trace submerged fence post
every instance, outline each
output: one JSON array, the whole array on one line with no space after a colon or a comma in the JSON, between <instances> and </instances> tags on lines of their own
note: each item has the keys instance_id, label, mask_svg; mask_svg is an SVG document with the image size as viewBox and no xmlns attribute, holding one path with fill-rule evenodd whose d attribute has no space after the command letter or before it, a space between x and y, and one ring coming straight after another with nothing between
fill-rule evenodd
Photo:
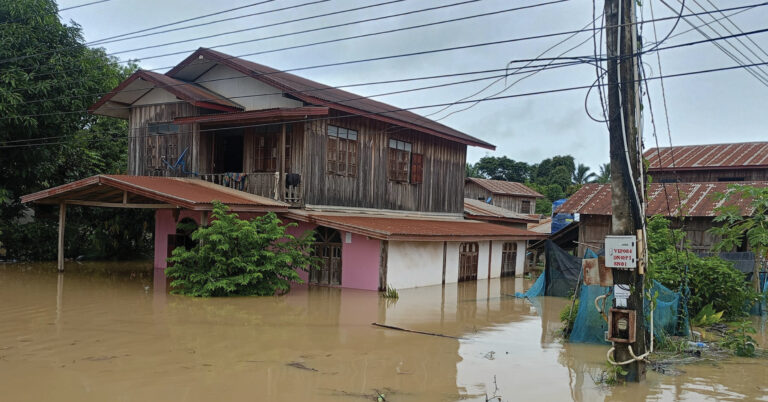
<instances>
[{"instance_id":1,"label":"submerged fence post","mask_svg":"<svg viewBox=\"0 0 768 402\"><path fill-rule=\"evenodd\" d=\"M59 217L58 240L58 271L63 273L64 269L64 239L66 216L66 205L63 201L59 205Z\"/></svg>"}]
</instances>

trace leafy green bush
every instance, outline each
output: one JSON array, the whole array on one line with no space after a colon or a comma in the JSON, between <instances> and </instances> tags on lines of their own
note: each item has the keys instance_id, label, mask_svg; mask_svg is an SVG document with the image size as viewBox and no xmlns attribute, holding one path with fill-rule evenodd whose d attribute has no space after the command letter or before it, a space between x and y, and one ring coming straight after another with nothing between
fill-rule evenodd
<instances>
[{"instance_id":1,"label":"leafy green bush","mask_svg":"<svg viewBox=\"0 0 768 402\"><path fill-rule=\"evenodd\" d=\"M191 238L198 243L192 249L176 248L168 261L170 265L165 274L172 279L173 292L198 297L241 295L271 295L288 291L292 282L302 283L297 270L307 270L316 265L316 258L311 256L314 239L311 232L298 239L285 231L295 223L284 225L273 212L251 220L243 220L233 213L228 213L229 208L219 202L214 202L211 225L207 227L201 227L192 233Z\"/></svg>"},{"instance_id":2,"label":"leafy green bush","mask_svg":"<svg viewBox=\"0 0 768 402\"><path fill-rule=\"evenodd\" d=\"M559 317L561 322L564 325L563 332L566 338L569 336L573 329L576 317L579 307L579 302L578 298L573 304L573 309L571 309L571 304L567 304L561 311Z\"/></svg>"},{"instance_id":3,"label":"leafy green bush","mask_svg":"<svg viewBox=\"0 0 768 402\"><path fill-rule=\"evenodd\" d=\"M736 324L734 328L730 330L728 330L720 344L724 347L733 351L737 356L748 357L754 357L755 355L757 343L750 334L756 333L756 331L749 320L745 320Z\"/></svg>"},{"instance_id":4,"label":"leafy green bush","mask_svg":"<svg viewBox=\"0 0 768 402\"><path fill-rule=\"evenodd\" d=\"M680 244L684 239L684 232L670 229L670 221L663 217L657 216L650 219L648 223L649 266L648 279L655 279L671 290L678 290L684 279L685 263L689 266L688 283L691 294L688 305L689 313L696 316L710 302L715 311L724 311L725 318L732 319L744 315L744 310L754 298L754 293L746 286L744 274L734 268L732 264L717 257L700 257L686 249L675 251L675 244Z\"/></svg>"}]
</instances>

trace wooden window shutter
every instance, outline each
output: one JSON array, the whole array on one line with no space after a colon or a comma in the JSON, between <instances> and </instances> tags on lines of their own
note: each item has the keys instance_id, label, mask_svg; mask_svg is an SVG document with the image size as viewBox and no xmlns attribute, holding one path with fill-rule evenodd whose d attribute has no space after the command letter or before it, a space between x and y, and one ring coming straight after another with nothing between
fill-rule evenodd
<instances>
[{"instance_id":1,"label":"wooden window shutter","mask_svg":"<svg viewBox=\"0 0 768 402\"><path fill-rule=\"evenodd\" d=\"M355 177L357 173L357 140L348 140L348 166L347 172L350 177Z\"/></svg>"},{"instance_id":2,"label":"wooden window shutter","mask_svg":"<svg viewBox=\"0 0 768 402\"><path fill-rule=\"evenodd\" d=\"M423 154L419 154L413 153L411 156L411 183L415 184L422 183L423 179Z\"/></svg>"},{"instance_id":3,"label":"wooden window shutter","mask_svg":"<svg viewBox=\"0 0 768 402\"><path fill-rule=\"evenodd\" d=\"M327 150L326 154L327 164L327 172L336 172L337 170L336 162L338 157L338 138L329 136L327 138Z\"/></svg>"},{"instance_id":4,"label":"wooden window shutter","mask_svg":"<svg viewBox=\"0 0 768 402\"><path fill-rule=\"evenodd\" d=\"M397 149L388 148L388 178L391 180L397 180Z\"/></svg>"}]
</instances>

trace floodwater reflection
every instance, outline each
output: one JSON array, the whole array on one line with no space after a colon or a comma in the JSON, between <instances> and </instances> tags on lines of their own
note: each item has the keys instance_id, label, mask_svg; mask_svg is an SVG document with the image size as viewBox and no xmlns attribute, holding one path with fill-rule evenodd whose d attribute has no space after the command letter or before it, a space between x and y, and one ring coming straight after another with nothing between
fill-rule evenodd
<instances>
[{"instance_id":1,"label":"floodwater reflection","mask_svg":"<svg viewBox=\"0 0 768 402\"><path fill-rule=\"evenodd\" d=\"M606 347L559 343L554 334L559 327L558 313L568 301L556 298L540 298L535 305L511 296L531 283L512 278L401 290L398 301L383 299L375 292L299 286L282 297L197 299L167 294L165 278L152 270L151 263L71 263L64 274L56 274L55 264L0 264L0 385L2 400L25 401L54 400L102 401L317 400L373 400L378 391L395 401L485 400L485 396L498 395L504 400L597 400L760 399L767 393L763 383L768 367L762 360L739 360L684 367L686 374L674 378L650 373L646 384L606 389L596 386L592 378L603 365ZM374 322L414 330L448 335L455 338L431 336L375 327Z\"/></svg>"}]
</instances>

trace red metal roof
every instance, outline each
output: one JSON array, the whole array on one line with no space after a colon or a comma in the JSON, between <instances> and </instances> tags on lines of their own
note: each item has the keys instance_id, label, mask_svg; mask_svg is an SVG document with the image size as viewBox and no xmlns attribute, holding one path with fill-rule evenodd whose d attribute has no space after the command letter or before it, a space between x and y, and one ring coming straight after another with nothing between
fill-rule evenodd
<instances>
[{"instance_id":1,"label":"red metal roof","mask_svg":"<svg viewBox=\"0 0 768 402\"><path fill-rule=\"evenodd\" d=\"M661 169L683 170L723 168L768 168L768 142L749 142L747 143L715 144L651 148L644 153L644 157L650 162L648 171L657 171Z\"/></svg>"},{"instance_id":2,"label":"red metal roof","mask_svg":"<svg viewBox=\"0 0 768 402\"><path fill-rule=\"evenodd\" d=\"M702 217L711 217L715 216L714 208L723 205L723 201L719 201L714 198L715 193L724 193L728 191L728 186L734 184L747 185L763 187L768 186L768 182L742 182L736 183L718 182L696 183L654 183L650 185L646 214L650 216L659 214L669 216L679 216L678 209L679 204L677 192L679 188L683 216ZM609 184L586 184L558 208L557 212L564 213L575 213L597 215L610 215L612 210L611 201L611 188ZM727 203L739 206L745 215L749 215L753 212L748 206L750 199L741 199L734 202L730 201Z\"/></svg>"},{"instance_id":3,"label":"red metal roof","mask_svg":"<svg viewBox=\"0 0 768 402\"><path fill-rule=\"evenodd\" d=\"M281 210L290 207L286 203L254 195L203 181L198 179L162 177L113 175L98 175L21 197L21 202L55 203L71 201L95 201L117 203L122 202L122 190L130 193L130 203L136 205L158 202L194 210L212 210L212 201L216 200L228 205L234 210L243 211Z\"/></svg>"},{"instance_id":4,"label":"red metal roof","mask_svg":"<svg viewBox=\"0 0 768 402\"><path fill-rule=\"evenodd\" d=\"M373 215L360 215L317 213L304 213L300 211L291 211L285 215L289 218L314 223L340 230L352 232L383 240L432 241L463 241L486 240L519 240L540 239L547 236L522 229L482 222L459 219L425 219L410 217L396 217Z\"/></svg>"},{"instance_id":5,"label":"red metal roof","mask_svg":"<svg viewBox=\"0 0 768 402\"><path fill-rule=\"evenodd\" d=\"M236 103L204 88L198 85L179 80L166 75L144 70L138 70L120 84L110 92L102 97L96 102L88 108L88 112L94 113L116 95L125 89L128 85L137 80L144 80L162 88L179 98L200 107L224 111L237 111L244 108ZM137 91L137 96L143 95L142 91ZM147 92L153 88L147 88Z\"/></svg>"},{"instance_id":6,"label":"red metal roof","mask_svg":"<svg viewBox=\"0 0 768 402\"><path fill-rule=\"evenodd\" d=\"M493 150L496 146L414 113L342 90L324 85L308 79L284 72L253 62L232 56L213 50L205 48L201 48L165 74L175 76L187 66L199 60L201 56L206 59L221 64L285 91L289 94L309 104L320 105L355 114L362 114L367 117L396 124L419 131L469 145L477 146Z\"/></svg>"},{"instance_id":7,"label":"red metal roof","mask_svg":"<svg viewBox=\"0 0 768 402\"><path fill-rule=\"evenodd\" d=\"M219 114L199 116L181 117L174 119L174 123L179 124L183 124L197 122L203 123L208 122L224 122L254 120L279 119L283 120L294 119L302 119L308 116L327 115L330 110L326 107L300 107L296 108L279 108Z\"/></svg>"},{"instance_id":8,"label":"red metal roof","mask_svg":"<svg viewBox=\"0 0 768 402\"><path fill-rule=\"evenodd\" d=\"M528 187L521 183L508 181L495 180L476 178L467 178L466 182L472 182L484 188L494 194L520 196L525 196L530 197L543 198L543 195Z\"/></svg>"}]
</instances>

